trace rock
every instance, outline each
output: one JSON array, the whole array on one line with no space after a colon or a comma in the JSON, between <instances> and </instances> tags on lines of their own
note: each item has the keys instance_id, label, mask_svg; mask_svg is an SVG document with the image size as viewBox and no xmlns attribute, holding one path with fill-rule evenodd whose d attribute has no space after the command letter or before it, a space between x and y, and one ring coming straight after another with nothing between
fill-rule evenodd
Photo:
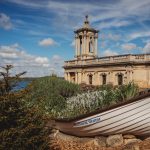
<instances>
[{"instance_id":1,"label":"rock","mask_svg":"<svg viewBox=\"0 0 150 150\"><path fill-rule=\"evenodd\" d=\"M150 150L150 139L146 139L140 143L139 142L140 147L140 150Z\"/></svg>"},{"instance_id":2,"label":"rock","mask_svg":"<svg viewBox=\"0 0 150 150\"><path fill-rule=\"evenodd\" d=\"M150 137L148 137L144 140L150 140Z\"/></svg>"},{"instance_id":3,"label":"rock","mask_svg":"<svg viewBox=\"0 0 150 150\"><path fill-rule=\"evenodd\" d=\"M123 138L126 139L135 139L137 138L133 135L124 135Z\"/></svg>"},{"instance_id":4,"label":"rock","mask_svg":"<svg viewBox=\"0 0 150 150\"><path fill-rule=\"evenodd\" d=\"M76 138L76 142L77 142L85 144L94 144L94 138L78 138L77 140Z\"/></svg>"},{"instance_id":5,"label":"rock","mask_svg":"<svg viewBox=\"0 0 150 150\"><path fill-rule=\"evenodd\" d=\"M123 137L120 133L120 135L112 135L107 138L106 141L107 146L114 147L119 146L123 144Z\"/></svg>"},{"instance_id":6,"label":"rock","mask_svg":"<svg viewBox=\"0 0 150 150\"><path fill-rule=\"evenodd\" d=\"M55 138L56 136L59 132L59 130L54 129L50 132L52 133L48 136L51 138Z\"/></svg>"},{"instance_id":7,"label":"rock","mask_svg":"<svg viewBox=\"0 0 150 150\"><path fill-rule=\"evenodd\" d=\"M94 145L97 146L102 147L106 147L106 137L101 137L103 136L99 137L95 137L94 141Z\"/></svg>"},{"instance_id":8,"label":"rock","mask_svg":"<svg viewBox=\"0 0 150 150\"><path fill-rule=\"evenodd\" d=\"M124 143L125 145L131 143L137 143L142 141L139 139L124 139Z\"/></svg>"},{"instance_id":9,"label":"rock","mask_svg":"<svg viewBox=\"0 0 150 150\"><path fill-rule=\"evenodd\" d=\"M126 145L125 145L123 149L121 150L140 150L139 145L136 143L131 143Z\"/></svg>"},{"instance_id":10,"label":"rock","mask_svg":"<svg viewBox=\"0 0 150 150\"><path fill-rule=\"evenodd\" d=\"M73 136L64 134L60 132L58 133L57 133L55 137L58 139L60 139L66 141L76 141L78 137Z\"/></svg>"},{"instance_id":11,"label":"rock","mask_svg":"<svg viewBox=\"0 0 150 150\"><path fill-rule=\"evenodd\" d=\"M64 141L68 141L69 143L69 141L73 142L82 143L93 144L94 143L94 139L92 138L81 138L74 136L69 135L61 133L62 132L58 132L55 136L56 138Z\"/></svg>"}]
</instances>

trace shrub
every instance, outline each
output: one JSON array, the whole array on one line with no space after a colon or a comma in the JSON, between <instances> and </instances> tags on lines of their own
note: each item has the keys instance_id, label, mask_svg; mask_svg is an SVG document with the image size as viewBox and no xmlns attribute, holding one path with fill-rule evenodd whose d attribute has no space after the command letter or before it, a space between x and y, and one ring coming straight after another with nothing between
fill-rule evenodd
<instances>
[{"instance_id":1,"label":"shrub","mask_svg":"<svg viewBox=\"0 0 150 150\"><path fill-rule=\"evenodd\" d=\"M49 137L48 139L49 132L45 127L45 122L46 124L44 117L39 114L35 108L29 109L25 107L24 108L24 104L21 100L20 94L8 94L0 97L0 111L1 109L0 116L1 116L0 121L0 140L1 142L0 149L7 149L14 150L18 149L27 150L29 149L34 150L40 149L45 150L49 149Z\"/></svg>"},{"instance_id":2,"label":"shrub","mask_svg":"<svg viewBox=\"0 0 150 150\"><path fill-rule=\"evenodd\" d=\"M35 106L43 113L48 115L52 117L54 117L58 116L60 111L66 108L66 98L75 95L80 92L80 88L79 85L74 84L64 80L55 76L51 76L49 77L43 77L35 80L31 83L27 89L29 92L24 99L24 100L29 107Z\"/></svg>"},{"instance_id":3,"label":"shrub","mask_svg":"<svg viewBox=\"0 0 150 150\"><path fill-rule=\"evenodd\" d=\"M89 91L85 93L79 94L76 96L72 96L74 97L67 98L67 102L66 107L59 115L60 118L70 118L74 117L91 112L97 109L107 108L108 107L115 104L129 99L135 97L138 93L138 86L135 84L131 82L131 83L117 87L113 87L112 85L108 85L100 86L98 91Z\"/></svg>"},{"instance_id":4,"label":"shrub","mask_svg":"<svg viewBox=\"0 0 150 150\"><path fill-rule=\"evenodd\" d=\"M4 71L5 72L0 72L0 77L2 77L0 81L0 117L0 142L1 140L0 149L8 150L6 149L14 150L18 149L25 150L32 149L30 150L35 150L40 149L45 150L49 149L49 140L48 136L49 134L49 130L45 128L46 120L45 122L45 117L38 113L37 109L33 107L29 109L29 108L25 107L25 103L21 100L23 96L27 94L26 91L13 92L12 90L14 86L16 86L19 81L18 81L20 76L24 74L25 72L14 75L16 76L11 76L9 72L12 67L14 66L10 65L5 66L7 67L3 67Z\"/></svg>"},{"instance_id":5,"label":"shrub","mask_svg":"<svg viewBox=\"0 0 150 150\"><path fill-rule=\"evenodd\" d=\"M11 65L7 65L4 67L0 67L3 68L3 72L0 72L0 96L6 94L7 94L11 91L13 87L15 87L17 83L20 78L20 76L21 76L27 72L24 72L17 74L14 76L10 76L10 70L14 67Z\"/></svg>"},{"instance_id":6,"label":"shrub","mask_svg":"<svg viewBox=\"0 0 150 150\"><path fill-rule=\"evenodd\" d=\"M122 101L133 98L134 97L139 93L139 89L138 85L133 82L128 83L127 85L123 85L117 88L116 89L116 94L118 95L118 99Z\"/></svg>"}]
</instances>

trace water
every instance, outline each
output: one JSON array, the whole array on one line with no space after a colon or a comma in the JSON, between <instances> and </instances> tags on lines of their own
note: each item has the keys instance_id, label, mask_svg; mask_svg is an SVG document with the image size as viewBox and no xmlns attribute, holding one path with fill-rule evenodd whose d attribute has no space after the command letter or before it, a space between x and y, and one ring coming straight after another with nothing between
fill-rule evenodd
<instances>
[{"instance_id":1,"label":"water","mask_svg":"<svg viewBox=\"0 0 150 150\"><path fill-rule=\"evenodd\" d=\"M15 87L13 87L12 91L18 91L23 89L27 87L27 85L32 81L20 81L20 83L19 81Z\"/></svg>"}]
</instances>

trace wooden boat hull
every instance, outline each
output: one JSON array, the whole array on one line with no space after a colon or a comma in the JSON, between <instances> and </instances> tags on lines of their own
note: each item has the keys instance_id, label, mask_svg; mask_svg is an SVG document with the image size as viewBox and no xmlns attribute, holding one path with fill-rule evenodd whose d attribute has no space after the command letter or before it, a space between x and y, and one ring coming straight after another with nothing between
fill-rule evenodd
<instances>
[{"instance_id":1,"label":"wooden boat hull","mask_svg":"<svg viewBox=\"0 0 150 150\"><path fill-rule=\"evenodd\" d=\"M150 95L143 97L133 101L130 101L129 103L121 105L111 109L93 114L90 115L85 117L77 118L73 120L66 121L62 120L55 120L56 128L63 132L67 134L73 135L81 137L85 136L89 137L90 136L102 135L119 134L133 134L139 136L149 136L150 134Z\"/></svg>"}]
</instances>

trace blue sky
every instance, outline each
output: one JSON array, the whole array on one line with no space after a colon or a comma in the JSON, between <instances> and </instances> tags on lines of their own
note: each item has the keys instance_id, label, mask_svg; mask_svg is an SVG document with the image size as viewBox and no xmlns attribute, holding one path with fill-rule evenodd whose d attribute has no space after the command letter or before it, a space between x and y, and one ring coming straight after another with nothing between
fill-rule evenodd
<instances>
[{"instance_id":1,"label":"blue sky","mask_svg":"<svg viewBox=\"0 0 150 150\"><path fill-rule=\"evenodd\" d=\"M89 19L91 26L99 30L99 38L98 42L99 56L104 56L125 54L130 53L130 54L141 53L150 53L150 0L78 0L1 0L0 3L0 66L7 64L13 64L15 68L12 72L16 73L22 71L27 71L26 76L42 76L49 75L53 72L58 74L59 76L63 76L63 70L62 68L64 60L69 60L74 58L74 49L73 45L74 35L73 31L82 26L86 14L89 15Z\"/></svg>"}]
</instances>

